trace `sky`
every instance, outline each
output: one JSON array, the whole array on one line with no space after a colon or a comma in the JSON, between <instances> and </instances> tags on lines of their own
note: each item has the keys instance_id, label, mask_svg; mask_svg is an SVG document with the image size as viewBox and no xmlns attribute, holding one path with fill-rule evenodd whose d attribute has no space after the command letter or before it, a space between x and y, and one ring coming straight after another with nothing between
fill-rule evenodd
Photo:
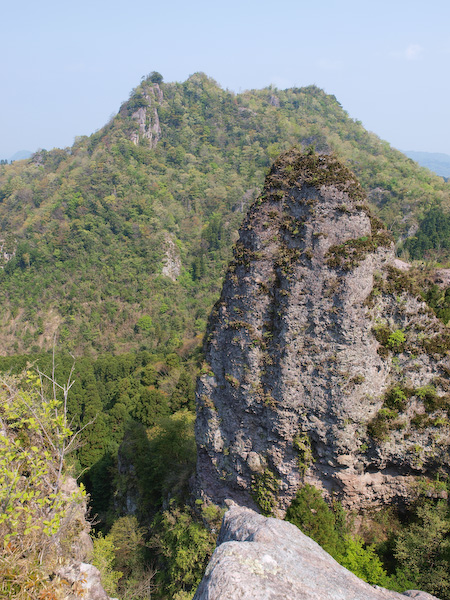
<instances>
[{"instance_id":1,"label":"sky","mask_svg":"<svg viewBox=\"0 0 450 600\"><path fill-rule=\"evenodd\" d=\"M78 135L89 135L104 125L146 74L159 71L166 82L181 81L201 70L225 88L237 92L273 85L280 89L315 84L336 97L348 114L398 149L450 153L450 125L449 116L450 2L446 0L276 0L227 0L223 2L196 0L120 0L79 0L72 2L57 0L24 0L4 3L0 15L0 158L9 158L17 151L70 146Z\"/></svg>"}]
</instances>

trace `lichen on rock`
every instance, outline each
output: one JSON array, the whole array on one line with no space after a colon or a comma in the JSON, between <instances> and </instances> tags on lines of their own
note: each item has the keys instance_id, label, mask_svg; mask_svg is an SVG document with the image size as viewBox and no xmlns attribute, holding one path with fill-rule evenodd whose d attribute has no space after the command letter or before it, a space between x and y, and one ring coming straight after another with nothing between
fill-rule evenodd
<instances>
[{"instance_id":1,"label":"lichen on rock","mask_svg":"<svg viewBox=\"0 0 450 600\"><path fill-rule=\"evenodd\" d=\"M450 372L448 357L450 336L417 294L407 272L395 268L394 245L382 223L370 212L363 190L353 174L334 157L292 150L278 158L267 178L262 194L251 206L243 224L219 299L210 317L205 344L207 371L200 379L197 392L198 493L219 504L228 499L256 508L255 495L255 464L279 481L273 513L282 515L303 481L321 488L325 494L338 496L349 509L381 504L394 498L411 499L415 479L449 470L448 440L450 429L447 412L450 406L444 382ZM385 406L387 392L399 384L411 390L401 408ZM298 441L307 439L310 446L308 464L299 459ZM376 421L385 420L382 436L376 436ZM422 389L432 386L434 400L426 399ZM376 330L388 332L384 344Z\"/></svg>"}]
</instances>

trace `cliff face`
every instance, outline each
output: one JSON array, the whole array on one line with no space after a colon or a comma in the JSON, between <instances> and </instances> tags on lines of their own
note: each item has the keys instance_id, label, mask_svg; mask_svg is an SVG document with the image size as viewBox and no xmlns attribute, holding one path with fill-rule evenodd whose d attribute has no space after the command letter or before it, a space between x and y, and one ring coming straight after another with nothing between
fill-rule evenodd
<instances>
[{"instance_id":1,"label":"cliff face","mask_svg":"<svg viewBox=\"0 0 450 600\"><path fill-rule=\"evenodd\" d=\"M328 494L337 493L347 507L359 508L413 495L416 479L448 468L449 424L447 418L448 359L449 335L415 292L408 275L395 268L393 245L381 222L370 214L362 189L352 173L333 157L289 151L278 159L266 180L262 196L251 206L240 233L219 301L211 314L206 341L206 363L197 391L198 492L219 504L229 497L239 503L282 514L303 481L315 484Z\"/></svg>"}]
</instances>

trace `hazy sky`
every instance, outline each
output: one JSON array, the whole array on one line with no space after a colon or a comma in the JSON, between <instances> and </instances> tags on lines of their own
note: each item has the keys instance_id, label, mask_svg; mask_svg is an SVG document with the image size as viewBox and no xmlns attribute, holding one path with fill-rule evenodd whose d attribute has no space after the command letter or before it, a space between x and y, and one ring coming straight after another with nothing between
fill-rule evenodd
<instances>
[{"instance_id":1,"label":"hazy sky","mask_svg":"<svg viewBox=\"0 0 450 600\"><path fill-rule=\"evenodd\" d=\"M225 88L237 91L273 84L279 88L315 84L336 96L351 117L361 120L365 127L400 149L450 153L449 95L450 21L450 2L446 0L277 0L227 0L223 2L196 0L126 0L79 0L72 2L57 0L23 0L4 2L0 14L1 93L0 98L0 158L8 158L18 150L70 146L77 135L87 135L104 125L145 74L155 70L161 72L166 82L184 80L195 71L203 71Z\"/></svg>"}]
</instances>

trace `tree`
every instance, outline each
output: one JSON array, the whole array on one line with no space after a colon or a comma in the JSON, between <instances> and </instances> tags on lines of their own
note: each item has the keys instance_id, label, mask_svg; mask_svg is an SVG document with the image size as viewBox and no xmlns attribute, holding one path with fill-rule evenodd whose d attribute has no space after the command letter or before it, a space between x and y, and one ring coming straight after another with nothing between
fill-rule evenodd
<instances>
[{"instance_id":1,"label":"tree","mask_svg":"<svg viewBox=\"0 0 450 600\"><path fill-rule=\"evenodd\" d=\"M173 599L179 592L190 592L198 586L202 578L207 563L214 549L214 537L201 522L195 519L192 511L189 507L177 508L171 507L156 518L154 525L157 533L152 540L158 551L162 567L157 576L157 582L163 585Z\"/></svg>"},{"instance_id":2,"label":"tree","mask_svg":"<svg viewBox=\"0 0 450 600\"><path fill-rule=\"evenodd\" d=\"M147 76L147 78L150 82L159 84L163 82L163 77L159 72L153 71Z\"/></svg>"},{"instance_id":3,"label":"tree","mask_svg":"<svg viewBox=\"0 0 450 600\"><path fill-rule=\"evenodd\" d=\"M357 536L353 538L350 536L345 536L343 544L343 553L336 557L339 563L346 568L365 581L373 585L380 585L385 587L389 587L391 583L379 557L376 553L374 546L365 547L362 539Z\"/></svg>"},{"instance_id":4,"label":"tree","mask_svg":"<svg viewBox=\"0 0 450 600\"><path fill-rule=\"evenodd\" d=\"M297 494L287 511L286 515L286 519L297 526L307 535L318 543L328 552L333 555L336 555L339 540L335 528L335 518L332 511L323 499L319 490L312 485L306 484Z\"/></svg>"},{"instance_id":5,"label":"tree","mask_svg":"<svg viewBox=\"0 0 450 600\"><path fill-rule=\"evenodd\" d=\"M320 491L312 485L306 484L297 494L286 514L286 519L296 525L306 534L316 541L342 565L367 582L376 585L390 586L391 582L373 546L365 547L361 538L350 536L343 509L339 504L334 507L334 511L328 506L322 497Z\"/></svg>"},{"instance_id":6,"label":"tree","mask_svg":"<svg viewBox=\"0 0 450 600\"><path fill-rule=\"evenodd\" d=\"M116 547L114 546L114 542L111 536L104 537L101 533L93 540L93 545L92 564L100 570L102 586L109 595L115 595L117 591L117 585L123 573L114 569L115 553Z\"/></svg>"},{"instance_id":7,"label":"tree","mask_svg":"<svg viewBox=\"0 0 450 600\"><path fill-rule=\"evenodd\" d=\"M66 542L70 548L70 536L77 536L73 521L76 513L75 506L84 502L85 496L84 490L68 483L66 459L69 452L74 449L77 436L70 428L67 418L67 394L71 386L71 379L62 387L49 377L55 395L46 397L43 375L28 371L20 377L3 376L0 381L0 597L14 599L41 597L62 585L55 575L56 564L65 557L61 549ZM57 389L63 390L63 398L58 400Z\"/></svg>"},{"instance_id":8,"label":"tree","mask_svg":"<svg viewBox=\"0 0 450 600\"><path fill-rule=\"evenodd\" d=\"M417 507L416 520L400 533L395 544L395 556L400 565L395 576L413 581L417 589L421 589L441 598L450 598L450 576L449 572L450 550L450 522L446 502L440 501L436 504L430 502Z\"/></svg>"}]
</instances>

